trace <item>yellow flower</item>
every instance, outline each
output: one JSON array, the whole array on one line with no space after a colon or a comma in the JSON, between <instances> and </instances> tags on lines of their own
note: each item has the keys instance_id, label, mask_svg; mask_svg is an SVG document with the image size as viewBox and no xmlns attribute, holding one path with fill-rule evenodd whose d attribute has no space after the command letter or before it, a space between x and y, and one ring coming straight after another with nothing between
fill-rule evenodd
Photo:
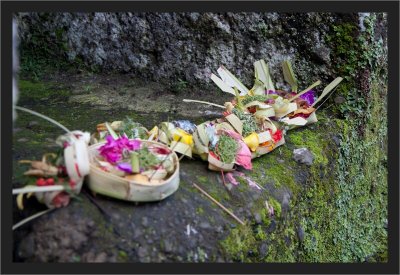
<instances>
[{"instance_id":1,"label":"yellow flower","mask_svg":"<svg viewBox=\"0 0 400 275\"><path fill-rule=\"evenodd\" d=\"M259 144L259 139L257 133L254 132L252 133L246 137L244 139L245 144L254 152L258 148Z\"/></svg>"},{"instance_id":2,"label":"yellow flower","mask_svg":"<svg viewBox=\"0 0 400 275\"><path fill-rule=\"evenodd\" d=\"M190 146L194 145L193 144L193 139L192 135L189 134L185 131L179 128L176 128L173 134L173 140L178 141L179 141L180 138L180 142L184 143Z\"/></svg>"}]
</instances>

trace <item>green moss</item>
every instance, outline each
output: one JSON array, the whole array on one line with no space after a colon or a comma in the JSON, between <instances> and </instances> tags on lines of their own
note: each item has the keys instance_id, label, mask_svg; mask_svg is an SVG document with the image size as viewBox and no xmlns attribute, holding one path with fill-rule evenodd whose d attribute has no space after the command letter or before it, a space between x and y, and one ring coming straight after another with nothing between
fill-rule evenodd
<instances>
[{"instance_id":1,"label":"green moss","mask_svg":"<svg viewBox=\"0 0 400 275\"><path fill-rule=\"evenodd\" d=\"M271 220L269 216L269 214L266 208L262 208L260 212L261 218L264 226L267 227L271 224Z\"/></svg>"},{"instance_id":2,"label":"green moss","mask_svg":"<svg viewBox=\"0 0 400 275\"><path fill-rule=\"evenodd\" d=\"M296 146L296 148L304 147L310 150L315 157L314 161L314 165L328 165L327 151L330 151L327 147L327 139L320 133L316 133L316 131L307 128L305 129L295 131L291 131L288 135L290 139L290 143Z\"/></svg>"},{"instance_id":3,"label":"green moss","mask_svg":"<svg viewBox=\"0 0 400 275\"><path fill-rule=\"evenodd\" d=\"M244 225L233 229L227 239L223 240L221 243L224 250L234 261L247 262L251 262L255 259L253 257L249 257L249 252L255 250L257 242L252 230L249 225Z\"/></svg>"},{"instance_id":4,"label":"green moss","mask_svg":"<svg viewBox=\"0 0 400 275\"><path fill-rule=\"evenodd\" d=\"M286 159L287 163L280 163L278 160L278 151L274 151L264 156L263 156L253 160L253 171L250 175L256 182L263 186L264 186L270 182L274 184L276 188L286 187L290 188L294 192L298 192L298 186L295 181L295 171L289 163L291 159Z\"/></svg>"},{"instance_id":5,"label":"green moss","mask_svg":"<svg viewBox=\"0 0 400 275\"><path fill-rule=\"evenodd\" d=\"M118 261L121 262L127 262L129 259L128 255L125 251L121 250L119 250L118 253Z\"/></svg>"},{"instance_id":6,"label":"green moss","mask_svg":"<svg viewBox=\"0 0 400 275\"><path fill-rule=\"evenodd\" d=\"M20 92L20 96L19 97L25 101L30 100L40 100L51 96L62 97L68 96L70 94L68 90L59 89L58 84L54 83L35 82L27 80L20 80L18 84Z\"/></svg>"},{"instance_id":7,"label":"green moss","mask_svg":"<svg viewBox=\"0 0 400 275\"><path fill-rule=\"evenodd\" d=\"M282 208L281 210L281 205L276 199L272 198L270 198L269 200L268 198L268 202L274 209L274 215L278 218L282 217L281 216Z\"/></svg>"},{"instance_id":8,"label":"green moss","mask_svg":"<svg viewBox=\"0 0 400 275\"><path fill-rule=\"evenodd\" d=\"M198 176L196 177L199 183L205 184L209 182L209 178L206 176Z\"/></svg>"},{"instance_id":9,"label":"green moss","mask_svg":"<svg viewBox=\"0 0 400 275\"><path fill-rule=\"evenodd\" d=\"M201 207L197 207L196 209L196 213L199 215L203 215L204 213L204 209Z\"/></svg>"},{"instance_id":10,"label":"green moss","mask_svg":"<svg viewBox=\"0 0 400 275\"><path fill-rule=\"evenodd\" d=\"M265 241L267 238L267 236L264 230L261 226L257 226L256 229L256 234L255 236L258 241Z\"/></svg>"},{"instance_id":11,"label":"green moss","mask_svg":"<svg viewBox=\"0 0 400 275\"><path fill-rule=\"evenodd\" d=\"M189 89L189 83L186 81L179 78L175 83L171 85L171 90L176 93L181 93Z\"/></svg>"},{"instance_id":12,"label":"green moss","mask_svg":"<svg viewBox=\"0 0 400 275\"><path fill-rule=\"evenodd\" d=\"M38 24L29 24L29 39L22 39L20 46L20 72L21 76L38 81L47 75L57 70L62 71L83 69L95 71L99 66L94 66L92 67L85 65L81 57L76 57L74 61L68 60L66 53L68 49L67 37L64 33L68 30L65 28L56 28L53 33L49 30L45 30ZM42 14L38 16L44 16Z\"/></svg>"}]
</instances>

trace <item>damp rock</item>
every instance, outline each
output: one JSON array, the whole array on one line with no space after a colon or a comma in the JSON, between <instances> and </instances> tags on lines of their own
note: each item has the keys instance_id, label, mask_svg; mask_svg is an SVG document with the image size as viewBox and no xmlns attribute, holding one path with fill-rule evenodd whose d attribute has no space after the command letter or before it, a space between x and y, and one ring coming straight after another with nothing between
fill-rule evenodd
<instances>
[{"instance_id":1,"label":"damp rock","mask_svg":"<svg viewBox=\"0 0 400 275\"><path fill-rule=\"evenodd\" d=\"M340 140L341 142L340 137L339 135L334 135L332 138L336 145L336 146L340 146Z\"/></svg>"},{"instance_id":2,"label":"damp rock","mask_svg":"<svg viewBox=\"0 0 400 275\"><path fill-rule=\"evenodd\" d=\"M266 255L267 257L268 251L268 244L266 242L262 242L259 247L259 252L260 256L264 258Z\"/></svg>"},{"instance_id":3,"label":"damp rock","mask_svg":"<svg viewBox=\"0 0 400 275\"><path fill-rule=\"evenodd\" d=\"M262 218L260 213L256 213L254 216L254 218L257 224L261 224L262 222Z\"/></svg>"},{"instance_id":4,"label":"damp rock","mask_svg":"<svg viewBox=\"0 0 400 275\"><path fill-rule=\"evenodd\" d=\"M143 227L147 227L149 225L148 218L147 217L143 217L142 220L142 225Z\"/></svg>"},{"instance_id":5,"label":"damp rock","mask_svg":"<svg viewBox=\"0 0 400 275\"><path fill-rule=\"evenodd\" d=\"M297 235L299 239L300 242L303 242L304 240L304 234L305 234L304 230L302 226L298 226L297 231Z\"/></svg>"},{"instance_id":6,"label":"damp rock","mask_svg":"<svg viewBox=\"0 0 400 275\"><path fill-rule=\"evenodd\" d=\"M164 240L163 245L164 243L164 251L167 253L169 253L173 251L173 245L171 241L169 240Z\"/></svg>"},{"instance_id":7,"label":"damp rock","mask_svg":"<svg viewBox=\"0 0 400 275\"><path fill-rule=\"evenodd\" d=\"M284 217L286 216L290 209L290 194L286 192L287 193L284 193L281 205L282 211L282 216Z\"/></svg>"},{"instance_id":8,"label":"damp rock","mask_svg":"<svg viewBox=\"0 0 400 275\"><path fill-rule=\"evenodd\" d=\"M308 166L312 165L314 158L313 154L306 148L300 148L298 149L294 149L293 152L293 158L296 162L308 165Z\"/></svg>"},{"instance_id":9,"label":"damp rock","mask_svg":"<svg viewBox=\"0 0 400 275\"><path fill-rule=\"evenodd\" d=\"M203 229L207 229L211 228L211 227L210 223L206 222L201 222L199 226L201 226L199 227Z\"/></svg>"}]
</instances>

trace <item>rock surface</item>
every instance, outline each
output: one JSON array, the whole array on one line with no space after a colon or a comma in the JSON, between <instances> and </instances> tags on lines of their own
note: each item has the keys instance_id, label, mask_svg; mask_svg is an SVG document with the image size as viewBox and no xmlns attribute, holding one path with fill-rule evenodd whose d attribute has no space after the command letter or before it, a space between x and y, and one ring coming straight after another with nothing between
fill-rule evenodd
<instances>
[{"instance_id":1,"label":"rock surface","mask_svg":"<svg viewBox=\"0 0 400 275\"><path fill-rule=\"evenodd\" d=\"M137 76L181 86L187 83L197 86L206 86L210 82L209 75L223 65L236 75L250 88L253 84L253 62L264 58L269 64L272 77L279 89L287 87L282 78L281 62L285 59L292 60L301 85L309 85L317 79L327 82L332 80L331 45L325 41L325 36L331 29L332 24L344 21L358 22L358 14L315 13L137 13L126 13L19 13L18 18L22 44L24 49L35 48L39 45L48 46L51 40L52 47L51 52L58 48L56 58L66 57L67 61L71 63L83 62L85 66L98 68L104 71L132 72Z\"/></svg>"},{"instance_id":2,"label":"rock surface","mask_svg":"<svg viewBox=\"0 0 400 275\"><path fill-rule=\"evenodd\" d=\"M312 165L314 158L313 154L306 148L299 148L293 150L293 159L298 162L304 164L308 165Z\"/></svg>"}]
</instances>

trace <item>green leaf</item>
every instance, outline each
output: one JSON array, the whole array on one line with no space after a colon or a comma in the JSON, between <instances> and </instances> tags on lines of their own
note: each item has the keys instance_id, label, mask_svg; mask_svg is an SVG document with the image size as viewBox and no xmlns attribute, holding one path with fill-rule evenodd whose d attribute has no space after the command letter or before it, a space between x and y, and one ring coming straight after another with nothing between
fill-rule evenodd
<instances>
[{"instance_id":1,"label":"green leaf","mask_svg":"<svg viewBox=\"0 0 400 275\"><path fill-rule=\"evenodd\" d=\"M242 84L232 73L223 66L220 66L220 67L217 71L221 78L224 83L233 88L236 87L239 91L240 89L240 94L241 96L247 94L249 90L249 89Z\"/></svg>"},{"instance_id":2,"label":"green leaf","mask_svg":"<svg viewBox=\"0 0 400 275\"><path fill-rule=\"evenodd\" d=\"M310 90L317 86L321 84L321 81L319 80L317 81L308 87L304 90L299 93L295 96L289 99L289 103L290 102L296 99Z\"/></svg>"},{"instance_id":3,"label":"green leaf","mask_svg":"<svg viewBox=\"0 0 400 275\"><path fill-rule=\"evenodd\" d=\"M312 105L312 107L314 106L320 101L331 91L344 79L341 77L337 77L336 79L331 82L331 83L327 85L320 96Z\"/></svg>"},{"instance_id":4,"label":"green leaf","mask_svg":"<svg viewBox=\"0 0 400 275\"><path fill-rule=\"evenodd\" d=\"M224 92L226 92L235 95L235 93L233 89L219 78L219 77L214 74L211 74L211 80L213 80L216 85Z\"/></svg>"},{"instance_id":5,"label":"green leaf","mask_svg":"<svg viewBox=\"0 0 400 275\"><path fill-rule=\"evenodd\" d=\"M105 124L107 129L110 134L114 139L118 139L118 136L108 123L107 121Z\"/></svg>"},{"instance_id":6,"label":"green leaf","mask_svg":"<svg viewBox=\"0 0 400 275\"><path fill-rule=\"evenodd\" d=\"M292 91L297 93L298 86L296 77L295 77L290 61L286 60L282 63L283 72L285 81L291 86Z\"/></svg>"},{"instance_id":7,"label":"green leaf","mask_svg":"<svg viewBox=\"0 0 400 275\"><path fill-rule=\"evenodd\" d=\"M265 93L265 89L264 82L263 84L260 80L256 79L255 80L254 86L251 88L251 92L252 91L254 95L264 95Z\"/></svg>"},{"instance_id":8,"label":"green leaf","mask_svg":"<svg viewBox=\"0 0 400 275\"><path fill-rule=\"evenodd\" d=\"M263 59L259 60L254 63L255 76L256 80L260 81L263 83L266 90L275 90L272 80L269 73L269 69L267 65Z\"/></svg>"}]
</instances>

